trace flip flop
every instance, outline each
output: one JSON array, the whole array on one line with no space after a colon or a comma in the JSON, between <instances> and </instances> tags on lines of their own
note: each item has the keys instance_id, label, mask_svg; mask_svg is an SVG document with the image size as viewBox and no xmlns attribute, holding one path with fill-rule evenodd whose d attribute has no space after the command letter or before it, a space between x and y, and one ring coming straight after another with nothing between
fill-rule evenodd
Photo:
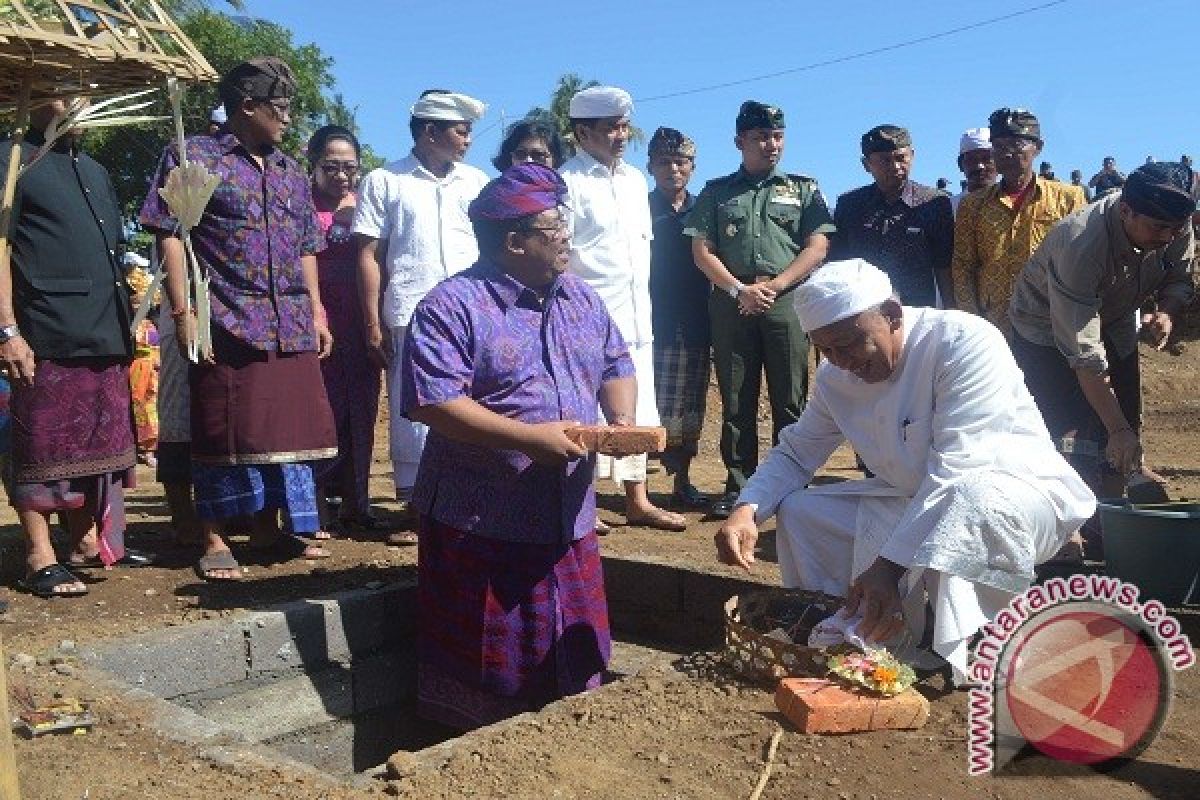
<instances>
[{"instance_id":1,"label":"flip flop","mask_svg":"<svg viewBox=\"0 0 1200 800\"><path fill-rule=\"evenodd\" d=\"M131 567L135 568L151 566L155 564L155 556L148 552L126 547L124 556L115 562L113 566ZM104 565L98 554L77 559L68 557L65 562L70 569L101 569Z\"/></svg>"},{"instance_id":2,"label":"flip flop","mask_svg":"<svg viewBox=\"0 0 1200 800\"><path fill-rule=\"evenodd\" d=\"M203 555L198 560L194 569L199 578L208 582L234 582L240 578L223 577L207 574L219 570L240 571L241 566L229 550L222 550Z\"/></svg>"},{"instance_id":3,"label":"flip flop","mask_svg":"<svg viewBox=\"0 0 1200 800\"><path fill-rule=\"evenodd\" d=\"M88 590L55 591L56 587L74 583L83 583L78 578L60 563L54 563L35 571L19 582L20 586L36 596L47 599L58 597L76 597L88 594Z\"/></svg>"}]
</instances>

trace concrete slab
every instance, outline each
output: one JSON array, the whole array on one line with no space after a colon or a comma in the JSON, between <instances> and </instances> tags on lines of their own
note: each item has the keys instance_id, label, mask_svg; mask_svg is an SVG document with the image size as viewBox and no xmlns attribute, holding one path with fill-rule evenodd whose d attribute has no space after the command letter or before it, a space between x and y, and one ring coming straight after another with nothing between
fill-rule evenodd
<instances>
[{"instance_id":1,"label":"concrete slab","mask_svg":"<svg viewBox=\"0 0 1200 800\"><path fill-rule=\"evenodd\" d=\"M335 668L312 674L304 674L258 686L233 694L194 705L195 712L214 721L224 729L252 742L259 742L353 715L352 681L348 670Z\"/></svg>"},{"instance_id":2,"label":"concrete slab","mask_svg":"<svg viewBox=\"0 0 1200 800\"><path fill-rule=\"evenodd\" d=\"M245 636L240 628L225 621L213 621L125 637L117 641L108 641L80 651L84 661L116 676L128 684L167 699L184 694L207 690L245 679L248 674Z\"/></svg>"}]
</instances>

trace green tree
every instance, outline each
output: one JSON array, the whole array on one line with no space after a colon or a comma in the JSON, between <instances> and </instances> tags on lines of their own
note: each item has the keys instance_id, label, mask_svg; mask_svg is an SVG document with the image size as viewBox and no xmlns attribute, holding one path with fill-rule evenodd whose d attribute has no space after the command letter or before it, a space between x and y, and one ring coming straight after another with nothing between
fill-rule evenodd
<instances>
[{"instance_id":1,"label":"green tree","mask_svg":"<svg viewBox=\"0 0 1200 800\"><path fill-rule=\"evenodd\" d=\"M601 85L597 80L585 80L576 73L566 73L560 76L551 96L549 108L535 107L526 112L525 119L542 119L551 121L555 124L567 150L572 155L575 150L575 141L570 119L569 110L570 100L581 90ZM645 141L645 134L640 128L630 125L630 142L639 145Z\"/></svg>"},{"instance_id":2,"label":"green tree","mask_svg":"<svg viewBox=\"0 0 1200 800\"><path fill-rule=\"evenodd\" d=\"M289 30L271 22L243 17L231 17L213 10L205 3L184 2L197 10L177 17L180 26L219 74L245 59L257 56L273 55L288 61L297 79L297 94L292 103L291 123L282 148L293 155L300 156L310 133L327 119L328 102L325 93L333 89L332 61L314 44L296 45ZM111 172L122 205L128 216L136 215L163 149L174 135L172 122L103 128L89 135L86 149ZM216 85L190 85L184 101L183 118L185 130L188 134L206 131L211 110L217 105ZM156 112L170 116L165 94L158 100Z\"/></svg>"}]
</instances>

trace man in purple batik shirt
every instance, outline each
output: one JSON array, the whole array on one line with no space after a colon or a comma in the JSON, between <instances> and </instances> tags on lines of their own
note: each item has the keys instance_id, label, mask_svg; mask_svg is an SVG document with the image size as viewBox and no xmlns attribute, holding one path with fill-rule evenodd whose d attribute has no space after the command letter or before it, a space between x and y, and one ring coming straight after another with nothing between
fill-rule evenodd
<instances>
[{"instance_id":1,"label":"man in purple batik shirt","mask_svg":"<svg viewBox=\"0 0 1200 800\"><path fill-rule=\"evenodd\" d=\"M567 188L554 170L532 163L513 167L487 185L468 209L482 255L475 265L438 285L418 304L406 336L402 365L405 415L430 427L414 490L413 504L419 515L418 710L424 717L459 728L474 728L598 685L610 653L610 636L595 522L594 459L564 433L574 425L596 423L598 403L610 425L632 424L637 389L628 349L599 296L584 281L565 273L569 247L560 205Z\"/></svg>"},{"instance_id":2,"label":"man in purple batik shirt","mask_svg":"<svg viewBox=\"0 0 1200 800\"><path fill-rule=\"evenodd\" d=\"M291 533L316 536L319 524L311 462L336 455L336 434L317 358L328 354L333 343L320 302L315 254L322 247L308 177L278 146L290 121L290 106L297 87L289 67L278 58L264 57L237 64L223 77L218 89L229 119L215 134L190 137L185 144L188 162L200 164L221 179L190 238L209 283L212 311L212 357L190 366L192 474L197 513L204 525L204 551L195 569L204 580L236 580L241 568L222 536L226 522L251 515L255 522L248 553L261 562L300 556L315 558L329 555L322 547L306 545L280 529L281 512ZM141 224L156 233L166 273L165 286L176 325L176 338L183 353L196 335L195 320L187 314L184 247L170 210L158 191L180 159L176 145L168 146L141 211Z\"/></svg>"}]
</instances>

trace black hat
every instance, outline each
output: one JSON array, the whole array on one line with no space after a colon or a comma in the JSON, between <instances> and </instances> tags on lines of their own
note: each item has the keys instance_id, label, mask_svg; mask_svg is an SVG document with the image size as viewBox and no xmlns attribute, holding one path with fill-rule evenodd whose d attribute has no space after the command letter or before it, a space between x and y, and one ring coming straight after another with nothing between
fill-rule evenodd
<instances>
[{"instance_id":1,"label":"black hat","mask_svg":"<svg viewBox=\"0 0 1200 800\"><path fill-rule=\"evenodd\" d=\"M905 128L889 124L885 124L874 127L861 137L861 148L864 156L877 152L889 152L912 146L912 140L909 131Z\"/></svg>"},{"instance_id":2,"label":"black hat","mask_svg":"<svg viewBox=\"0 0 1200 800\"><path fill-rule=\"evenodd\" d=\"M1139 167L1129 175L1122 189L1122 199L1136 212L1164 222L1182 222L1196 212L1197 204L1190 192L1194 178L1192 170L1185 165L1175 162L1157 162Z\"/></svg>"},{"instance_id":3,"label":"black hat","mask_svg":"<svg viewBox=\"0 0 1200 800\"><path fill-rule=\"evenodd\" d=\"M253 58L235 65L221 79L219 91L222 97L226 95L225 88L231 88L244 97L257 100L280 99L289 99L296 94L296 82L290 67L283 61L275 56Z\"/></svg>"},{"instance_id":4,"label":"black hat","mask_svg":"<svg viewBox=\"0 0 1200 800\"><path fill-rule=\"evenodd\" d=\"M750 100L741 105L736 120L736 132L741 133L748 130L759 129L785 129L784 114L780 108Z\"/></svg>"},{"instance_id":5,"label":"black hat","mask_svg":"<svg viewBox=\"0 0 1200 800\"><path fill-rule=\"evenodd\" d=\"M1014 109L1005 107L994 111L989 117L988 121L991 139L1010 137L1019 137L1042 142L1039 121L1033 113L1027 110L1018 108Z\"/></svg>"}]
</instances>

